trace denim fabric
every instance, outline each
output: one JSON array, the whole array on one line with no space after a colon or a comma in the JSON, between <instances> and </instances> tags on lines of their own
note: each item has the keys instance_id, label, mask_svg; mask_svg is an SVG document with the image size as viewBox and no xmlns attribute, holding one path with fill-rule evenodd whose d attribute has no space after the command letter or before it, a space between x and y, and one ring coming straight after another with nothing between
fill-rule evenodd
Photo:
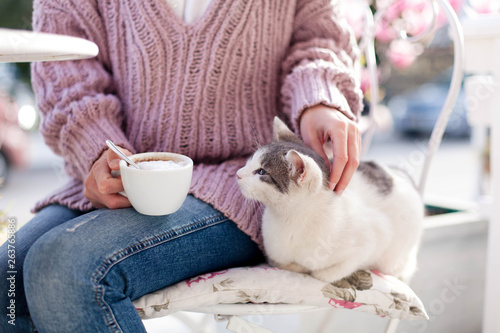
<instances>
[{"instance_id":1,"label":"denim fabric","mask_svg":"<svg viewBox=\"0 0 500 333\"><path fill-rule=\"evenodd\" d=\"M14 270L8 267L7 247L8 243L4 243L0 248L0 309L2 309L0 320L0 332L32 332L32 321L28 314L23 282L23 266L26 255L31 246L34 242L48 231L61 224L83 214L81 211L73 210L63 206L55 205L46 207L42 210L30 221L23 226L15 235L15 265ZM15 321L15 327L7 323L12 317L7 317L6 314L11 312L5 309L10 305L10 299L14 299ZM13 275L14 281L13 286L15 297L9 297L8 290L11 290L11 280L6 279ZM6 274L10 271L15 271L15 274Z\"/></svg>"},{"instance_id":2,"label":"denim fabric","mask_svg":"<svg viewBox=\"0 0 500 333\"><path fill-rule=\"evenodd\" d=\"M196 275L225 268L263 262L263 257L257 245L231 221L208 204L189 195L180 210L171 215L156 217L142 215L131 209L112 210L102 209L78 217L59 225L43 235L31 246L24 264L24 281L31 317L39 332L145 332L143 325L131 301L146 294Z\"/></svg>"}]
</instances>

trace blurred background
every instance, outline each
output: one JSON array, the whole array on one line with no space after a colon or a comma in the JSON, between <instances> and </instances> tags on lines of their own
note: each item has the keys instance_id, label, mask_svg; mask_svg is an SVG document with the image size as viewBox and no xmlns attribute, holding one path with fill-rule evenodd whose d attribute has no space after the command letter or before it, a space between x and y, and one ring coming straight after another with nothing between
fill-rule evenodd
<instances>
[{"instance_id":1,"label":"blurred background","mask_svg":"<svg viewBox=\"0 0 500 333\"><path fill-rule=\"evenodd\" d=\"M480 136L468 120L467 112L468 98L462 89L444 136L443 143L433 163L426 192L426 201L431 204L441 205L451 212L464 212L464 217L452 222L443 218L425 232L419 259L420 269L411 286L422 299L432 320L424 323L401 323L398 332L480 332L483 308L487 221L481 211L489 201L489 162L488 130L481 129ZM381 101L377 109L377 131L365 158L402 166L416 177L423 162L428 138L448 92L453 62L453 51L444 16L438 15L436 29L428 31L432 21L432 10L427 0L379 1L371 2L372 13L388 6L375 30L377 63L380 89L375 92L370 90L365 58L361 59L362 86L367 107L372 95L377 93ZM6 239L7 218L16 218L18 229L33 216L31 210L36 202L67 182L62 159L52 153L45 144L39 130L42 121L30 84L29 63L0 63L0 244ZM334 320L328 321L326 332L372 332L384 328L385 320L347 311L336 314ZM0 5L0 27L31 30L32 0L1 0ZM279 332L315 332L319 322L323 320L322 313L303 316L276 316L259 318L260 324ZM460 18L500 12L500 0L449 0ZM345 0L346 13L358 39L362 37L363 17L358 2ZM187 328L172 318L147 321L148 332L159 332L168 326L175 332L184 332ZM440 298L451 284L462 286L456 294L453 302L445 302ZM202 332L226 331L221 324L215 324L213 320L207 322ZM400 37L401 30L409 36L420 36L419 42L413 43ZM204 320L200 316L192 315L192 321Z\"/></svg>"}]
</instances>

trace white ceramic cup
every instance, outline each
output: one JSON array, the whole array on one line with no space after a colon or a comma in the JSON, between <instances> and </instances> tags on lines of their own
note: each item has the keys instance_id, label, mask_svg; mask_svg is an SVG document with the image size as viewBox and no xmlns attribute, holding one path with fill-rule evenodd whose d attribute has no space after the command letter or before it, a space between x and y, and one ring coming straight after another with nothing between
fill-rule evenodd
<instances>
[{"instance_id":1,"label":"white ceramic cup","mask_svg":"<svg viewBox=\"0 0 500 333\"><path fill-rule=\"evenodd\" d=\"M152 152L137 154L128 157L134 162L155 161L161 160L165 161L184 162L182 167L173 169L139 170L130 166L123 160L120 161L120 173L125 193L133 207L141 214L159 216L173 213L179 209L187 196L190 186L192 176L193 162L189 157L179 154L163 152Z\"/></svg>"}]
</instances>

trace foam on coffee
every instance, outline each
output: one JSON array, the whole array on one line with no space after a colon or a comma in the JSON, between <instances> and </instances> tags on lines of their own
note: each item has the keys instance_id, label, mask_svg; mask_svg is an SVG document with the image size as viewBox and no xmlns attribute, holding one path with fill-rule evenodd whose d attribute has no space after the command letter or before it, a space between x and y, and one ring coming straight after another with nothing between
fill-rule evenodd
<instances>
[{"instance_id":1,"label":"foam on coffee","mask_svg":"<svg viewBox=\"0 0 500 333\"><path fill-rule=\"evenodd\" d=\"M188 164L184 161L162 160L147 160L149 161L144 161L136 162L136 163L139 167L142 170L166 170L179 169L184 167Z\"/></svg>"}]
</instances>

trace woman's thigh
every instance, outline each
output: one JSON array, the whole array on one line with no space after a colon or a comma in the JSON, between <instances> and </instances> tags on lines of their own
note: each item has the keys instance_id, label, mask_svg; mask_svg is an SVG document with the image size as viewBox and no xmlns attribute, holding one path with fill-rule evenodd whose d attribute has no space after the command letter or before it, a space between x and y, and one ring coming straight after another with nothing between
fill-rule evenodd
<instances>
[{"instance_id":1,"label":"woman's thigh","mask_svg":"<svg viewBox=\"0 0 500 333\"><path fill-rule=\"evenodd\" d=\"M189 195L180 210L168 216L144 216L131 209L112 210L104 209L86 214L63 224L44 235L31 249L26 260L26 276L25 280L30 310L36 326L48 324L45 328L50 329L50 322L57 325L70 319L72 323L66 329L77 331L76 325L90 319L99 325L101 317L107 326L134 327L138 319L131 301L146 294L196 275L229 267L261 262L263 257L256 244L221 213L208 204ZM64 311L71 311L71 317Z\"/></svg>"},{"instance_id":2,"label":"woman's thigh","mask_svg":"<svg viewBox=\"0 0 500 333\"><path fill-rule=\"evenodd\" d=\"M0 248L0 290L9 290L11 285L15 287L15 292L11 293L6 293L2 292L0 295L0 308L4 308L9 305L14 297L16 308L16 314L21 315L27 312L23 284L23 266L26 255L31 246L43 235L50 230L63 223L84 213L77 210L72 210L66 207L57 205L52 205L41 210L32 220L28 222L15 233L13 237L13 241L4 243ZM10 248L11 252L7 252Z\"/></svg>"}]
</instances>

